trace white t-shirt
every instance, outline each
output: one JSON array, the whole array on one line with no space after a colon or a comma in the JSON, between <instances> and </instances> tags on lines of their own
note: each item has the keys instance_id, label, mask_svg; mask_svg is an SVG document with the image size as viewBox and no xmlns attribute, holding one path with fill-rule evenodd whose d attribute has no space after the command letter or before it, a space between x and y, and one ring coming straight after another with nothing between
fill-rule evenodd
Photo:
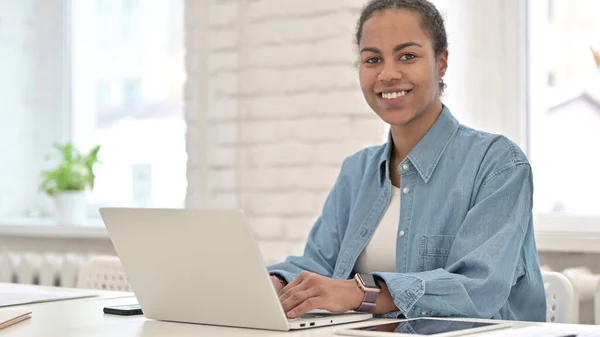
<instances>
[{"instance_id":1,"label":"white t-shirt","mask_svg":"<svg viewBox=\"0 0 600 337\"><path fill-rule=\"evenodd\" d=\"M400 210L401 194L399 188L392 186L392 198L386 211L372 237L358 258L355 267L355 271L359 273L386 272L395 272L396 258L396 250L397 234L400 218Z\"/></svg>"}]
</instances>

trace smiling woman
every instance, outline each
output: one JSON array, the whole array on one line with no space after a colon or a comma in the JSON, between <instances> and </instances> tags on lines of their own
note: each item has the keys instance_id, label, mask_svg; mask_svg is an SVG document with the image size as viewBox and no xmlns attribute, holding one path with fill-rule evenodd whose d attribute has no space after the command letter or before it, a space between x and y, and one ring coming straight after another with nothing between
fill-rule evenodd
<instances>
[{"instance_id":1,"label":"smiling woman","mask_svg":"<svg viewBox=\"0 0 600 337\"><path fill-rule=\"evenodd\" d=\"M445 33L437 34L441 42L435 42L430 36L437 35L421 29L421 16L406 10L378 10L378 2L373 2L364 12L359 21L357 37L360 53L360 83L366 101L375 112L396 131L391 135L411 135L403 137L408 143L396 138L394 143L401 158L405 157L411 149L433 123L441 110L440 95L443 89L442 79L447 69L448 52ZM425 13L431 15L435 13L431 8L423 7ZM430 18L427 22L436 21Z\"/></svg>"},{"instance_id":2,"label":"smiling woman","mask_svg":"<svg viewBox=\"0 0 600 337\"><path fill-rule=\"evenodd\" d=\"M359 78L365 100L376 114L390 126L388 141L384 145L363 149L345 159L338 177L308 238L303 255L288 257L284 262L267 267L289 318L299 317L313 308L340 312L355 310L393 317L442 316L460 316L535 321L545 321L545 296L533 232L532 215L532 173L527 157L515 143L504 136L482 132L460 124L441 100L449 53L443 19L435 6L426 0L372 0L364 8L358 22L356 37L360 59Z\"/></svg>"}]
</instances>

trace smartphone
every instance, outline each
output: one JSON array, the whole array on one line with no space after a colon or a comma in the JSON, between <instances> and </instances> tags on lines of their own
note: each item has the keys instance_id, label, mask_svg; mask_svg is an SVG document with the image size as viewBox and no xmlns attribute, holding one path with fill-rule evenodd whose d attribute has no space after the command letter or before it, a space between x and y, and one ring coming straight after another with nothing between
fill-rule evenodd
<instances>
[{"instance_id":1,"label":"smartphone","mask_svg":"<svg viewBox=\"0 0 600 337\"><path fill-rule=\"evenodd\" d=\"M139 304L132 304L130 305L124 305L110 306L104 307L103 312L107 314L124 315L128 316L131 315L139 315L143 314L142 310Z\"/></svg>"}]
</instances>

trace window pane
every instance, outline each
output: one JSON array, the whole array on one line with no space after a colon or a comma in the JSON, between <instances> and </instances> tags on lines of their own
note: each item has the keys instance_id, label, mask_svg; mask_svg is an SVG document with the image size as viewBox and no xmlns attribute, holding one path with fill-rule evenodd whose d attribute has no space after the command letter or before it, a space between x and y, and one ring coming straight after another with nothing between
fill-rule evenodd
<instances>
[{"instance_id":1,"label":"window pane","mask_svg":"<svg viewBox=\"0 0 600 337\"><path fill-rule=\"evenodd\" d=\"M595 0L543 1L531 0L529 13L530 27L529 47L530 81L529 152L534 169L536 212L576 215L600 215L599 199L596 192L600 189L600 158L597 146L600 142L600 23L597 16L600 11L600 1ZM543 2L546 8L539 7Z\"/></svg>"},{"instance_id":2,"label":"window pane","mask_svg":"<svg viewBox=\"0 0 600 337\"><path fill-rule=\"evenodd\" d=\"M186 184L185 122L183 115L184 58L183 23L183 0L158 0L146 1L124 0L72 0L71 14L72 102L72 126L75 143L86 150L97 144L103 145L99 156L102 163L97 166L97 180L91 201L96 205L120 205L150 207L182 207L184 203Z\"/></svg>"}]
</instances>

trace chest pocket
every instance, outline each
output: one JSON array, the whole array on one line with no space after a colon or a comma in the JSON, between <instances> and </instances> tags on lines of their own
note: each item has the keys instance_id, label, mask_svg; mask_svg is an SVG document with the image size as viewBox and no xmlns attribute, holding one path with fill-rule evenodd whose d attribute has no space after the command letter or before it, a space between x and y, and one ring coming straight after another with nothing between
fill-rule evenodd
<instances>
[{"instance_id":1,"label":"chest pocket","mask_svg":"<svg viewBox=\"0 0 600 337\"><path fill-rule=\"evenodd\" d=\"M420 245L421 271L427 271L445 267L455 236L445 235L431 235L427 236L422 236Z\"/></svg>"}]
</instances>

